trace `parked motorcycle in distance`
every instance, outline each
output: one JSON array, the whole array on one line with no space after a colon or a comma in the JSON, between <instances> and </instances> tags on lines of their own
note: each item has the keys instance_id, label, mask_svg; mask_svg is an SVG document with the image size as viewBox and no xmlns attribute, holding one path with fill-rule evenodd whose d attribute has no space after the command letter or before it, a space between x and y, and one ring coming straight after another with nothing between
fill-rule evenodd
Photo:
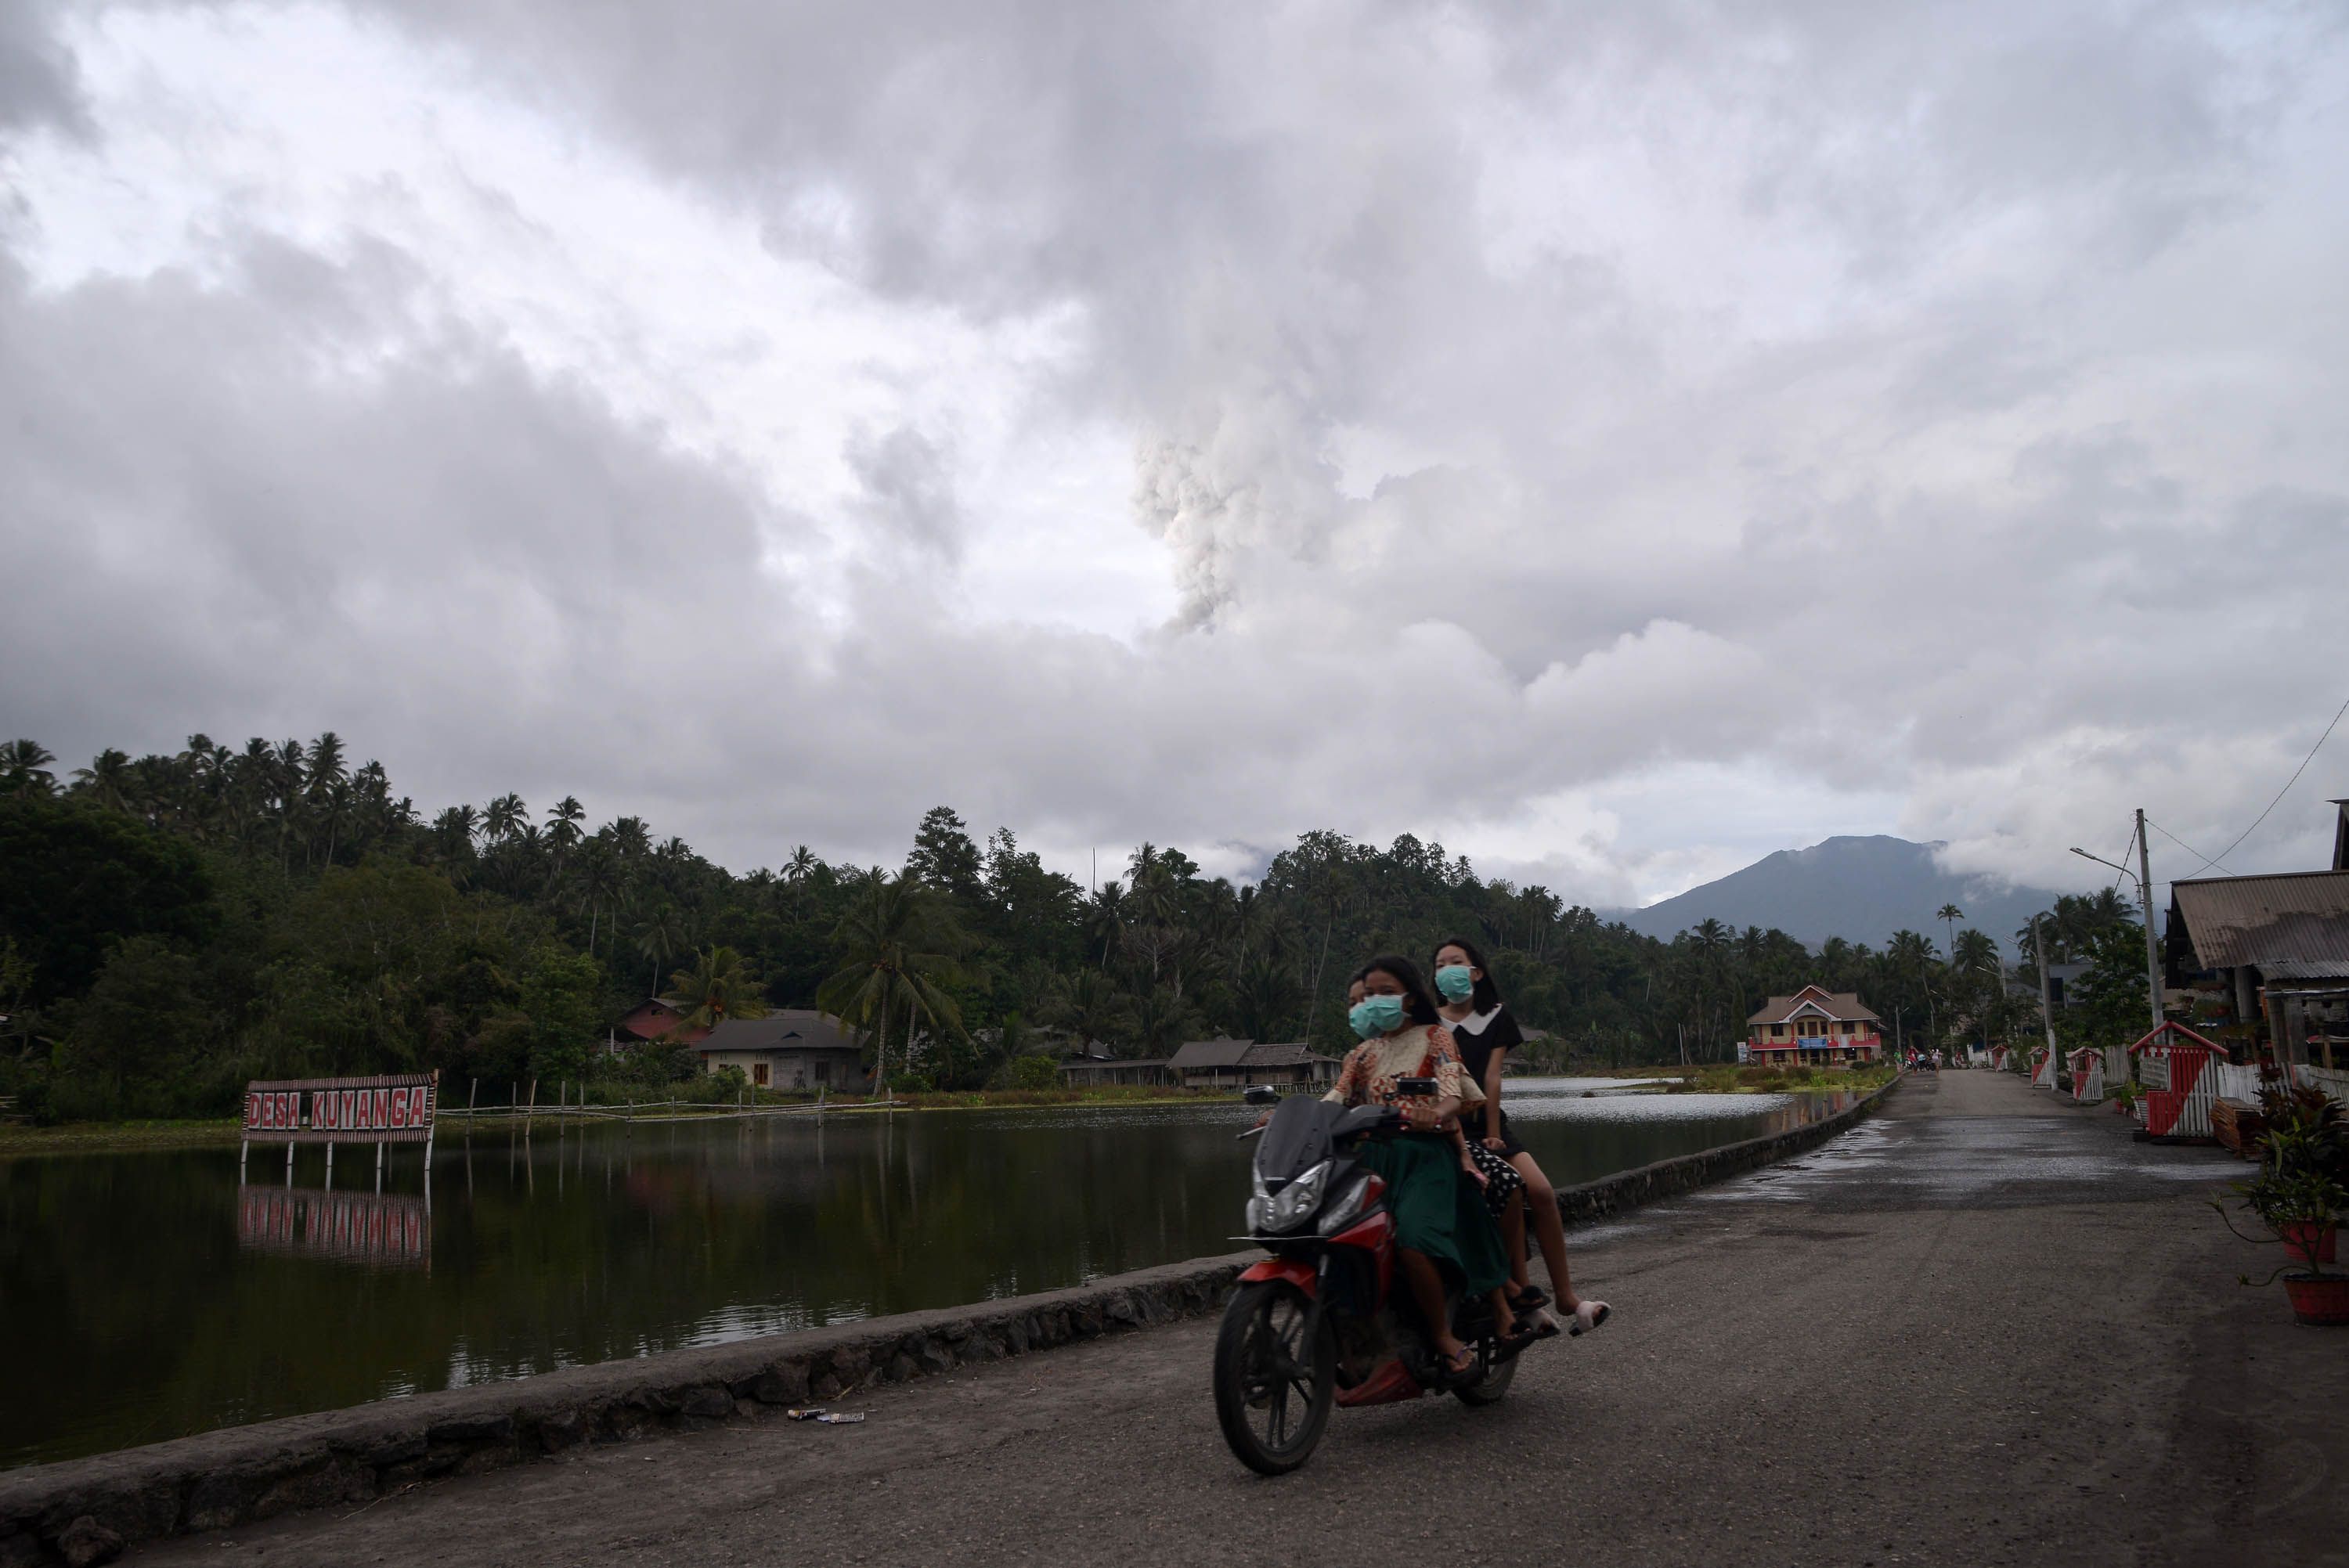
<instances>
[{"instance_id":1,"label":"parked motorcycle in distance","mask_svg":"<svg viewBox=\"0 0 2349 1568\"><path fill-rule=\"evenodd\" d=\"M1214 1393L1219 1425L1235 1455L1257 1472L1278 1476L1303 1466L1317 1447L1334 1407L1385 1403L1447 1390L1473 1408L1492 1405L1504 1396L1516 1372L1515 1358L1502 1352L1487 1300L1446 1292L1454 1331L1475 1353L1471 1369L1456 1377L1445 1375L1398 1272L1392 1221L1383 1199L1385 1182L1358 1160L1364 1140L1396 1136L1405 1128L1401 1113L1381 1106L1346 1109L1309 1096L1283 1099L1268 1088L1247 1093L1249 1104L1277 1104L1266 1124L1241 1136L1260 1138L1253 1162L1254 1191L1247 1206L1247 1236L1272 1254L1244 1272L1223 1316L1214 1355ZM1433 1094L1433 1080L1402 1079L1403 1094Z\"/></svg>"}]
</instances>

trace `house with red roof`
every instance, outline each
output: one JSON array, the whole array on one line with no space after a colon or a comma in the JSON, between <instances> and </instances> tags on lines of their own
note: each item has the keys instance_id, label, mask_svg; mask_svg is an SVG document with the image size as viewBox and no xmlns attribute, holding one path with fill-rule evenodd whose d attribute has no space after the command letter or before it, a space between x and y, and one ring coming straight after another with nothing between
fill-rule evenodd
<instances>
[{"instance_id":1,"label":"house with red roof","mask_svg":"<svg viewBox=\"0 0 2349 1568\"><path fill-rule=\"evenodd\" d=\"M1814 984L1789 996L1774 996L1749 1018L1749 1037L1741 1048L1741 1058L1763 1066L1831 1066L1864 1063L1880 1059L1884 1049L1879 1017L1853 993L1832 993Z\"/></svg>"}]
</instances>

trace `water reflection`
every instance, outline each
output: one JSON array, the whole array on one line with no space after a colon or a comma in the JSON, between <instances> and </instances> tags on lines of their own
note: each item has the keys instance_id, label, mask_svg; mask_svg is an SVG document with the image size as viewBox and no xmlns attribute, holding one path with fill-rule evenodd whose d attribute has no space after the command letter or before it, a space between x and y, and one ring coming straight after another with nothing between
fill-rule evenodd
<instances>
[{"instance_id":1,"label":"water reflection","mask_svg":"<svg viewBox=\"0 0 2349 1568\"><path fill-rule=\"evenodd\" d=\"M297 1151L299 1187L263 1180L240 1189L234 1148L0 1161L0 1344L42 1346L0 1379L0 1467L85 1453L253 1419L870 1315L1062 1286L1131 1268L1228 1251L1246 1186L1245 1107L1221 1103L1023 1111L946 1112L539 1129L470 1136L446 1128L434 1159L429 1211L420 1157L394 1152L381 1193L326 1191L322 1150ZM1646 1094L1588 1099L1572 1081L1511 1080L1507 1100L1526 1144L1562 1185L1776 1130L1816 1112L1800 1098Z\"/></svg>"}]
</instances>

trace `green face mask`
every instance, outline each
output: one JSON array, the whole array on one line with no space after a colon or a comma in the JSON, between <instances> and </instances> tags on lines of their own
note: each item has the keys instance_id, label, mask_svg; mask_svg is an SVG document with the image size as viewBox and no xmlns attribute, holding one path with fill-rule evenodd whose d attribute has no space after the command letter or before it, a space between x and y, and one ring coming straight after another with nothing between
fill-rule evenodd
<instances>
[{"instance_id":1,"label":"green face mask","mask_svg":"<svg viewBox=\"0 0 2349 1568\"><path fill-rule=\"evenodd\" d=\"M1438 990L1446 1000L1455 1002L1465 1001L1473 995L1475 988L1472 967L1464 964L1441 966L1435 971L1434 979Z\"/></svg>"},{"instance_id":2,"label":"green face mask","mask_svg":"<svg viewBox=\"0 0 2349 1568\"><path fill-rule=\"evenodd\" d=\"M1365 1039L1375 1038L1392 1033L1404 1019L1404 1003L1402 997L1391 995L1370 995L1350 1008L1349 1020L1358 1036Z\"/></svg>"}]
</instances>

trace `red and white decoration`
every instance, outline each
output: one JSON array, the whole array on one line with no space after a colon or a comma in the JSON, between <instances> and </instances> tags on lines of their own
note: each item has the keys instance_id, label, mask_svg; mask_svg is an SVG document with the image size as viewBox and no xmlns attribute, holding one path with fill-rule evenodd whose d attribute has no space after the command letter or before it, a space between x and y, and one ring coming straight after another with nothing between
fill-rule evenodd
<instances>
[{"instance_id":1,"label":"red and white decoration","mask_svg":"<svg viewBox=\"0 0 2349 1568\"><path fill-rule=\"evenodd\" d=\"M2072 1100L2076 1105L2092 1105L2103 1102L2105 1088L2105 1068L2103 1052L2092 1047L2084 1047L2070 1054L2069 1062L2072 1074Z\"/></svg>"},{"instance_id":2,"label":"red and white decoration","mask_svg":"<svg viewBox=\"0 0 2349 1568\"><path fill-rule=\"evenodd\" d=\"M2210 1108L2217 1096L2219 1074L2211 1070L2212 1064L2229 1059L2227 1048L2179 1023L2167 1020L2127 1047L2146 1092L2138 1111L2146 1134L2156 1139L2211 1140L2215 1137L2210 1119Z\"/></svg>"}]
</instances>

